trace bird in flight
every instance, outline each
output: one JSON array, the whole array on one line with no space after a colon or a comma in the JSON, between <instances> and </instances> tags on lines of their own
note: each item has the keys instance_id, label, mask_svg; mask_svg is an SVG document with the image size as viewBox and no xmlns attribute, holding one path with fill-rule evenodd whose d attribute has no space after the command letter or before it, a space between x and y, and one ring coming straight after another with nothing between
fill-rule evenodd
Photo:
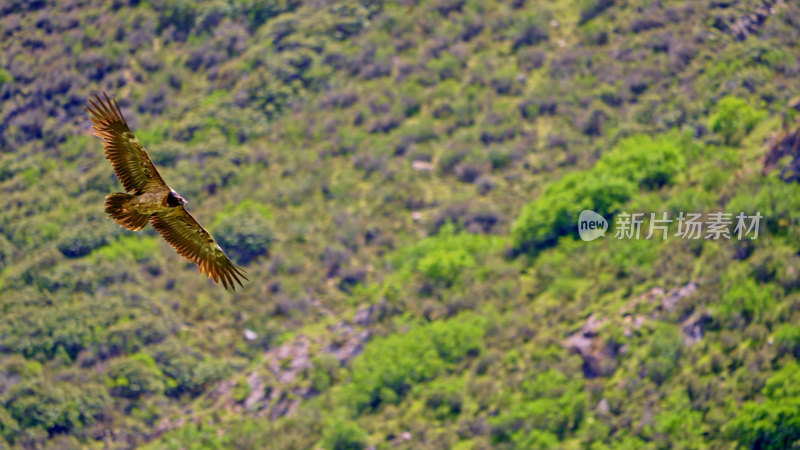
<instances>
[{"instance_id":1,"label":"bird in flight","mask_svg":"<svg viewBox=\"0 0 800 450\"><path fill-rule=\"evenodd\" d=\"M230 287L235 290L235 282L243 286L241 279L247 280L243 270L232 262L206 229L200 225L185 207L188 202L163 181L147 152L128 126L116 101L110 99L104 91L104 98L96 95L86 108L93 123L93 134L103 140L106 158L110 161L117 176L127 192L107 194L105 201L105 212L119 224L132 231L139 231L149 222L179 254L198 266L199 270L217 283L221 282L226 289Z\"/></svg>"}]
</instances>

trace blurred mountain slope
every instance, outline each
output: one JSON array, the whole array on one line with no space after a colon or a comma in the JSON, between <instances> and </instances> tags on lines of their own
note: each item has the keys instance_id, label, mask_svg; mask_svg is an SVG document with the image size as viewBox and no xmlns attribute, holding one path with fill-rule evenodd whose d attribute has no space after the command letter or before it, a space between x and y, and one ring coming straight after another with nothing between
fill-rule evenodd
<instances>
[{"instance_id":1,"label":"blurred mountain slope","mask_svg":"<svg viewBox=\"0 0 800 450\"><path fill-rule=\"evenodd\" d=\"M444 0L425 2L111 1L12 1L0 6L0 334L0 433L8 445L26 447L243 447L403 448L747 446L782 449L800 439L797 405L799 292L797 152L784 147L797 127L791 105L800 87L800 8L791 2L766 0L499 2ZM209 282L150 230L128 233L103 216L103 197L120 189L83 110L87 97L103 89L115 97L167 182L191 202L190 210L248 272L251 282L234 295ZM586 207L612 218L616 212L759 212L765 217L758 240L617 240L579 241L570 217Z\"/></svg>"}]
</instances>

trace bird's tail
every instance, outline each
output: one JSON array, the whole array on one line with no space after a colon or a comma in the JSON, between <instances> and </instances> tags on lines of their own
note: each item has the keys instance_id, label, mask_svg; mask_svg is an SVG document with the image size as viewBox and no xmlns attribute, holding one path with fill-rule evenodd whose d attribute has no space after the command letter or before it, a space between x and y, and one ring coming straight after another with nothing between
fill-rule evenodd
<instances>
[{"instance_id":1,"label":"bird's tail","mask_svg":"<svg viewBox=\"0 0 800 450\"><path fill-rule=\"evenodd\" d=\"M124 227L133 231L137 231L143 228L148 222L150 214L141 214L127 208L127 201L135 197L134 195L123 193L113 193L106 196L105 205L105 212L119 224Z\"/></svg>"}]
</instances>

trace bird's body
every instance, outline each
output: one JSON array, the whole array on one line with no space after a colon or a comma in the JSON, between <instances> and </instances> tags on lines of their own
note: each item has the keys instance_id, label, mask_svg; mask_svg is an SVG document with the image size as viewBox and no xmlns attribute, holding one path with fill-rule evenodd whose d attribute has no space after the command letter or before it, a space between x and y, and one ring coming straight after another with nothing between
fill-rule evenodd
<instances>
[{"instance_id":1,"label":"bird's body","mask_svg":"<svg viewBox=\"0 0 800 450\"><path fill-rule=\"evenodd\" d=\"M105 99L96 96L87 109L92 115L94 134L104 140L106 155L127 192L108 194L105 203L105 212L119 224L132 231L140 230L149 223L183 256L198 265L200 271L226 287L234 287L234 282L242 283L240 278L247 279L242 270L232 262L211 236L184 207L188 202L164 182L144 148L128 127L116 102L111 100L105 94Z\"/></svg>"},{"instance_id":2,"label":"bird's body","mask_svg":"<svg viewBox=\"0 0 800 450\"><path fill-rule=\"evenodd\" d=\"M168 189L161 189L146 192L136 195L124 202L124 207L139 214L148 215L156 214L166 212L173 208L177 208L183 204L171 200L172 191Z\"/></svg>"}]
</instances>

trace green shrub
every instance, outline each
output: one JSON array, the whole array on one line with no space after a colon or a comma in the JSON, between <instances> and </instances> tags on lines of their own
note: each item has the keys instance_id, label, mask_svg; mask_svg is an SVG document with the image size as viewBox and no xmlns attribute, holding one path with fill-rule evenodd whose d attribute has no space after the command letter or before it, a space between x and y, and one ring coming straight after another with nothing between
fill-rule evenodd
<instances>
[{"instance_id":1,"label":"green shrub","mask_svg":"<svg viewBox=\"0 0 800 450\"><path fill-rule=\"evenodd\" d=\"M676 444L690 448L695 448L702 445L704 432L703 417L701 412L694 409L685 391L676 390L660 403L661 411L656 414L653 419L653 427L658 436L663 439L663 444L668 446Z\"/></svg>"},{"instance_id":2,"label":"green shrub","mask_svg":"<svg viewBox=\"0 0 800 450\"><path fill-rule=\"evenodd\" d=\"M723 294L719 306L713 309L717 318L727 325L736 324L746 324L759 319L774 306L775 302L771 285L759 285L752 278L731 276L731 285Z\"/></svg>"},{"instance_id":3,"label":"green shrub","mask_svg":"<svg viewBox=\"0 0 800 450\"><path fill-rule=\"evenodd\" d=\"M435 418L440 421L457 416L461 413L464 401L464 392L465 386L462 379L443 379L439 380L435 380L419 391L425 391L423 395L425 399L425 406L432 411Z\"/></svg>"},{"instance_id":4,"label":"green shrub","mask_svg":"<svg viewBox=\"0 0 800 450\"><path fill-rule=\"evenodd\" d=\"M765 117L765 112L755 109L744 99L733 96L726 96L719 100L717 104L716 111L709 119L709 126L710 130L721 135L726 145L738 145L747 134Z\"/></svg>"},{"instance_id":5,"label":"green shrub","mask_svg":"<svg viewBox=\"0 0 800 450\"><path fill-rule=\"evenodd\" d=\"M728 425L726 429L728 436L744 446L751 448L776 449L790 448L800 440L800 366L795 362L791 362L772 375L767 381L761 393L764 397L763 401L748 401L738 408L736 416Z\"/></svg>"},{"instance_id":6,"label":"green shrub","mask_svg":"<svg viewBox=\"0 0 800 450\"><path fill-rule=\"evenodd\" d=\"M153 255L158 253L159 238L153 236L137 235L120 236L117 240L105 246L99 248L91 254L96 258L101 257L113 262L123 258L133 258L138 262L142 262L150 259Z\"/></svg>"},{"instance_id":7,"label":"green shrub","mask_svg":"<svg viewBox=\"0 0 800 450\"><path fill-rule=\"evenodd\" d=\"M349 420L334 419L325 426L322 439L319 445L324 449L337 450L360 450L366 448L365 440L368 433L354 422Z\"/></svg>"},{"instance_id":8,"label":"green shrub","mask_svg":"<svg viewBox=\"0 0 800 450\"><path fill-rule=\"evenodd\" d=\"M457 58L450 52L443 53L439 58L431 59L427 64L427 68L438 75L439 79L444 80L451 78L458 78L460 70L460 64Z\"/></svg>"},{"instance_id":9,"label":"green shrub","mask_svg":"<svg viewBox=\"0 0 800 450\"><path fill-rule=\"evenodd\" d=\"M774 333L774 341L780 350L788 352L800 357L800 327L795 323L788 323L780 326Z\"/></svg>"},{"instance_id":10,"label":"green shrub","mask_svg":"<svg viewBox=\"0 0 800 450\"><path fill-rule=\"evenodd\" d=\"M154 316L145 315L131 320L126 319L118 322L108 328L104 340L111 350L123 353L132 353L142 346L153 344L163 341L169 334L167 326L162 318Z\"/></svg>"},{"instance_id":11,"label":"green shrub","mask_svg":"<svg viewBox=\"0 0 800 450\"><path fill-rule=\"evenodd\" d=\"M419 262L419 268L425 276L432 280L451 284L465 268L471 267L475 267L475 261L473 257L463 249L458 249L454 250L437 250L423 257Z\"/></svg>"},{"instance_id":12,"label":"green shrub","mask_svg":"<svg viewBox=\"0 0 800 450\"><path fill-rule=\"evenodd\" d=\"M313 370L310 376L313 387L318 391L323 391L329 388L338 378L338 374L340 367L338 360L332 354L324 354L313 358Z\"/></svg>"},{"instance_id":13,"label":"green shrub","mask_svg":"<svg viewBox=\"0 0 800 450\"><path fill-rule=\"evenodd\" d=\"M15 309L13 312L8 313L0 324L0 351L18 353L27 357L42 360L54 359L58 354L74 359L80 351L99 341L95 330L104 329L114 323L116 319L114 312L115 305L107 299L96 303L76 295L74 304L66 302L44 309L37 305Z\"/></svg>"},{"instance_id":14,"label":"green shrub","mask_svg":"<svg viewBox=\"0 0 800 450\"><path fill-rule=\"evenodd\" d=\"M484 321L481 317L466 314L456 318L417 327L407 333L374 340L365 347L364 352L353 361L351 372L351 383L346 387L344 403L358 411L377 408L383 403L394 403L403 398L410 390L413 384L431 379L467 356L479 353L483 347Z\"/></svg>"},{"instance_id":15,"label":"green shrub","mask_svg":"<svg viewBox=\"0 0 800 450\"><path fill-rule=\"evenodd\" d=\"M578 428L584 419L587 401L580 379L570 377L556 370L549 370L534 375L524 383L521 397L512 398L509 405L503 408L498 416L488 419L493 428L492 437L495 442L511 441L524 447L523 442L552 442L551 434L561 440L568 433ZM540 432L531 435L535 431Z\"/></svg>"},{"instance_id":16,"label":"green shrub","mask_svg":"<svg viewBox=\"0 0 800 450\"><path fill-rule=\"evenodd\" d=\"M450 286L456 283L465 271L478 266L478 260L488 253L499 248L500 241L499 237L466 233L456 233L456 227L451 221L440 227L437 234L422 240L411 246L394 252L389 258L393 266L393 274L395 279L404 283L418 273L430 281Z\"/></svg>"},{"instance_id":17,"label":"green shrub","mask_svg":"<svg viewBox=\"0 0 800 450\"><path fill-rule=\"evenodd\" d=\"M584 210L592 210L609 220L636 191L636 185L623 178L596 172L587 173L571 173L549 186L538 199L524 207L512 226L512 236L514 248L521 253L535 253L556 243L558 238L576 232L579 213Z\"/></svg>"},{"instance_id":18,"label":"green shrub","mask_svg":"<svg viewBox=\"0 0 800 450\"><path fill-rule=\"evenodd\" d=\"M130 356L116 359L112 361L107 372L108 382L112 395L125 398L137 399L144 395L160 393L164 391L163 373L157 366L152 356L142 353L137 353Z\"/></svg>"},{"instance_id":19,"label":"green shrub","mask_svg":"<svg viewBox=\"0 0 800 450\"><path fill-rule=\"evenodd\" d=\"M0 408L0 435L7 443L14 444L16 439L20 434L21 429L19 424L5 408Z\"/></svg>"},{"instance_id":20,"label":"green shrub","mask_svg":"<svg viewBox=\"0 0 800 450\"><path fill-rule=\"evenodd\" d=\"M560 443L559 437L550 432L533 429L526 435L522 433L515 434L512 440L519 448L558 448Z\"/></svg>"},{"instance_id":21,"label":"green shrub","mask_svg":"<svg viewBox=\"0 0 800 450\"><path fill-rule=\"evenodd\" d=\"M681 333L677 326L665 323L659 324L650 339L649 352L648 356L645 360L645 368L647 372L647 376L657 384L662 384L674 374L678 367L678 360L681 354L683 344Z\"/></svg>"},{"instance_id":22,"label":"green shrub","mask_svg":"<svg viewBox=\"0 0 800 450\"><path fill-rule=\"evenodd\" d=\"M247 264L260 256L268 254L270 246L275 238L272 226L272 214L268 206L250 201L246 201L234 208L230 208L218 216L214 223L213 229L220 245L234 261L240 264Z\"/></svg>"},{"instance_id":23,"label":"green shrub","mask_svg":"<svg viewBox=\"0 0 800 450\"><path fill-rule=\"evenodd\" d=\"M40 428L50 432L67 432L79 430L85 426L94 422L109 404L109 400L106 394L99 388L91 384L83 383L80 388L66 383L53 383L37 377L33 379L23 381L10 387L3 397L3 401L6 409L19 426L25 428ZM4 422L3 427L14 427L14 422L7 417L0 418Z\"/></svg>"},{"instance_id":24,"label":"green shrub","mask_svg":"<svg viewBox=\"0 0 800 450\"><path fill-rule=\"evenodd\" d=\"M214 383L224 378L229 372L229 368L224 362L208 358L203 360L202 355L188 347L184 346L173 340L166 340L155 354L155 360L158 371L163 373L166 384L165 394L172 397L180 397L186 394L193 396L199 395L207 389Z\"/></svg>"},{"instance_id":25,"label":"green shrub","mask_svg":"<svg viewBox=\"0 0 800 450\"><path fill-rule=\"evenodd\" d=\"M222 433L222 428L217 424L209 424L202 422L188 422L182 426L168 432L163 435L157 444L144 447L150 449L187 450L214 449L233 448L255 448L255 446L236 446L230 441L242 437L234 434L235 432Z\"/></svg>"},{"instance_id":26,"label":"green shrub","mask_svg":"<svg viewBox=\"0 0 800 450\"><path fill-rule=\"evenodd\" d=\"M637 135L624 139L617 144L614 149L601 157L594 170L608 173L625 179L650 189L657 188L672 182L676 176L686 169L686 163L683 153L684 147L679 140L679 136L674 133L654 139L648 135Z\"/></svg>"},{"instance_id":27,"label":"green shrub","mask_svg":"<svg viewBox=\"0 0 800 450\"><path fill-rule=\"evenodd\" d=\"M72 231L60 236L57 246L58 250L65 256L69 258L76 258L84 256L107 243L107 236L90 229L87 227Z\"/></svg>"},{"instance_id":28,"label":"green shrub","mask_svg":"<svg viewBox=\"0 0 800 450\"><path fill-rule=\"evenodd\" d=\"M4 69L0 69L0 89L5 83L9 83L14 81L14 77L6 70Z\"/></svg>"},{"instance_id":29,"label":"green shrub","mask_svg":"<svg viewBox=\"0 0 800 450\"><path fill-rule=\"evenodd\" d=\"M197 8L193 1L187 0L182 0L174 2L166 2L156 1L153 6L159 13L158 29L161 30L169 27L173 27L178 31L184 33L184 38L190 31L194 27L197 14Z\"/></svg>"},{"instance_id":30,"label":"green shrub","mask_svg":"<svg viewBox=\"0 0 800 450\"><path fill-rule=\"evenodd\" d=\"M583 172L572 172L550 185L538 199L524 207L512 226L512 237L515 250L522 253L535 253L556 243L558 238L575 232L579 213L584 210L593 210L611 221L611 216L637 192L637 186L653 189L670 183L687 167L683 153L686 148L680 135L672 133L654 140L646 135L637 135L623 140L613 149L602 157L591 171Z\"/></svg>"},{"instance_id":31,"label":"green shrub","mask_svg":"<svg viewBox=\"0 0 800 450\"><path fill-rule=\"evenodd\" d=\"M748 217L760 213L762 217L758 228L760 237L766 232L789 237L796 245L800 240L800 235L797 231L800 220L800 190L796 183L786 183L776 177L770 176L763 181L756 192L746 188L739 189L740 193L728 202L726 211L732 214L734 227L737 221L734 217L743 211ZM750 219L746 219L746 224L750 225ZM747 237L753 237L752 233Z\"/></svg>"},{"instance_id":32,"label":"green shrub","mask_svg":"<svg viewBox=\"0 0 800 450\"><path fill-rule=\"evenodd\" d=\"M607 252L598 255L606 267L611 268L613 273L617 278L622 279L629 277L634 280L638 280L648 275L650 270L655 262L659 261L659 250L661 245L664 241L660 239L657 231L654 235L655 239L647 240L643 238L648 234L643 225L640 239L615 239L614 243L609 248Z\"/></svg>"}]
</instances>

